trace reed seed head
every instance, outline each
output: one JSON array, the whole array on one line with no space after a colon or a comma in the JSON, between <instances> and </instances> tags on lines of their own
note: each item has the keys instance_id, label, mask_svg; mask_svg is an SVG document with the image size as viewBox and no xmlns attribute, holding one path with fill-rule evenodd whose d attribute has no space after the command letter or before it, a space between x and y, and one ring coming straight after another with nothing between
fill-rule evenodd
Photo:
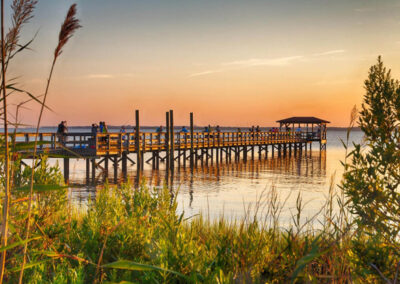
<instances>
[{"instance_id":1,"label":"reed seed head","mask_svg":"<svg viewBox=\"0 0 400 284\"><path fill-rule=\"evenodd\" d=\"M33 12L37 3L37 0L14 0L12 4L11 3L11 8L13 12L12 17L12 26L9 30L6 36L6 53L11 53L15 48L18 42L21 29L24 24L28 23L33 16Z\"/></svg>"},{"instance_id":2,"label":"reed seed head","mask_svg":"<svg viewBox=\"0 0 400 284\"><path fill-rule=\"evenodd\" d=\"M54 59L55 59L62 53L62 49L68 41L73 35L76 30L82 26L79 24L79 20L75 17L76 15L76 4L72 4L70 8L65 19L64 23L62 24L59 36L59 41L54 54Z\"/></svg>"}]
</instances>

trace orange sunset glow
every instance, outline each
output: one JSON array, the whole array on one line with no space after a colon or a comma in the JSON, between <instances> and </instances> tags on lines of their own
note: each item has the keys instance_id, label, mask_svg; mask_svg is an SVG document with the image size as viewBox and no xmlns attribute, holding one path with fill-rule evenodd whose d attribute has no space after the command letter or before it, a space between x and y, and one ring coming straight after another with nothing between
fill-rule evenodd
<instances>
[{"instance_id":1,"label":"orange sunset glow","mask_svg":"<svg viewBox=\"0 0 400 284\"><path fill-rule=\"evenodd\" d=\"M395 76L400 77L400 36L397 31L400 24L400 6L397 1L305 1L183 1L77 1L82 27L65 50L56 68L47 103L54 111L45 113L42 125L55 125L62 120L67 120L69 125L86 125L103 120L112 125L134 124L134 109L140 109L143 126L164 124L166 110L174 109L176 124L189 124L189 112L194 112L196 125L219 124L225 126L273 125L277 119L293 116L316 116L332 121L331 126L347 126L352 106L360 104L364 93L363 84L370 66L375 63L378 55L382 55L384 62L389 62ZM60 23L60 16L72 1L39 1L35 17L22 37L25 41L38 31L31 50L18 58L10 70L13 76L20 76L24 88L35 94L43 94L52 52ZM37 105L31 104L21 117L23 123L31 124L37 114Z\"/></svg>"}]
</instances>

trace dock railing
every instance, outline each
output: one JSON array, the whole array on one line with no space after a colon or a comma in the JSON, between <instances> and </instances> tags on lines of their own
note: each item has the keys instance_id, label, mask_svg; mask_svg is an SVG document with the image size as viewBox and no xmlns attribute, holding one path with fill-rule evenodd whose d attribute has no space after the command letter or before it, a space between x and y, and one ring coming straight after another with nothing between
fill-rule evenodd
<instances>
[{"instance_id":1,"label":"dock railing","mask_svg":"<svg viewBox=\"0 0 400 284\"><path fill-rule=\"evenodd\" d=\"M138 146L136 139L136 133L96 133L98 134L74 132L61 135L54 133L39 133L38 142L38 149L49 154L66 150L79 153L87 153L98 156L105 155L119 155L123 153L136 152L138 148L142 152L164 151L171 145L167 145L171 139L166 139L166 133L139 132ZM309 141L317 141L324 138L315 132L210 132L194 132L192 137L191 133L178 132L174 132L174 149L178 151L181 150L190 150L193 141L193 149L229 147L240 146L249 146L266 145L288 143L303 143ZM34 149L29 149L29 145L35 141L35 133L17 133L9 135L9 142L14 143L17 145L23 143L26 145L21 152L28 152Z\"/></svg>"}]
</instances>

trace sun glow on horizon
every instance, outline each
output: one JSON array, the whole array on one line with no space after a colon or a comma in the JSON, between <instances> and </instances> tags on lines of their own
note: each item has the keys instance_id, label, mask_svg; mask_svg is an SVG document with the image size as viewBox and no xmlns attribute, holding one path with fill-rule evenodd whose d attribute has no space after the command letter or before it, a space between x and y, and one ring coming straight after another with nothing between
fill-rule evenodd
<instances>
[{"instance_id":1,"label":"sun glow on horizon","mask_svg":"<svg viewBox=\"0 0 400 284\"><path fill-rule=\"evenodd\" d=\"M393 70L393 77L400 77L400 36L396 32L400 17L400 6L393 0L380 4L362 0L323 2L315 0L307 1L255 1L251 3L223 1L188 1L183 5L167 1L111 1L100 0L95 3L91 1L77 1L79 16L83 27L72 39L58 63L50 90L48 104L55 112L46 111L43 120L43 125L55 125L62 120L67 120L70 125L89 125L93 122L103 120L112 125L134 124L134 109L140 109L142 125L158 125L164 123L166 110L174 109L177 124L189 124L189 112L194 112L196 125L246 126L257 125L264 126L275 125L276 120L292 116L315 116L331 121L331 126L347 126L352 106L360 104L364 93L363 82L367 76L368 68L376 62L377 56L381 54L386 65ZM35 16L24 32L24 39L29 39L40 26L39 32L32 46L33 52L29 52L18 58L10 69L13 76L19 76L20 85L34 94L43 93L52 50L57 37L60 16L68 8L68 3L45 0L39 2ZM21 114L22 123L32 123L37 116L38 105L32 104ZM14 98L16 104L22 98Z\"/></svg>"}]
</instances>

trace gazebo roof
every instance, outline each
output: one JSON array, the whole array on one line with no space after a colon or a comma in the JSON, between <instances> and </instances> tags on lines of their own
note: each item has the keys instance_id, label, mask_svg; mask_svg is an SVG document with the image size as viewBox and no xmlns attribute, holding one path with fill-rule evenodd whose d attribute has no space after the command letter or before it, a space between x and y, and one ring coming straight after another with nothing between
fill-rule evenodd
<instances>
[{"instance_id":1,"label":"gazebo roof","mask_svg":"<svg viewBox=\"0 0 400 284\"><path fill-rule=\"evenodd\" d=\"M292 117L288 118L276 121L279 123L289 123L287 124L296 123L311 123L315 124L326 123L330 123L330 122L319 118L313 117Z\"/></svg>"}]
</instances>

